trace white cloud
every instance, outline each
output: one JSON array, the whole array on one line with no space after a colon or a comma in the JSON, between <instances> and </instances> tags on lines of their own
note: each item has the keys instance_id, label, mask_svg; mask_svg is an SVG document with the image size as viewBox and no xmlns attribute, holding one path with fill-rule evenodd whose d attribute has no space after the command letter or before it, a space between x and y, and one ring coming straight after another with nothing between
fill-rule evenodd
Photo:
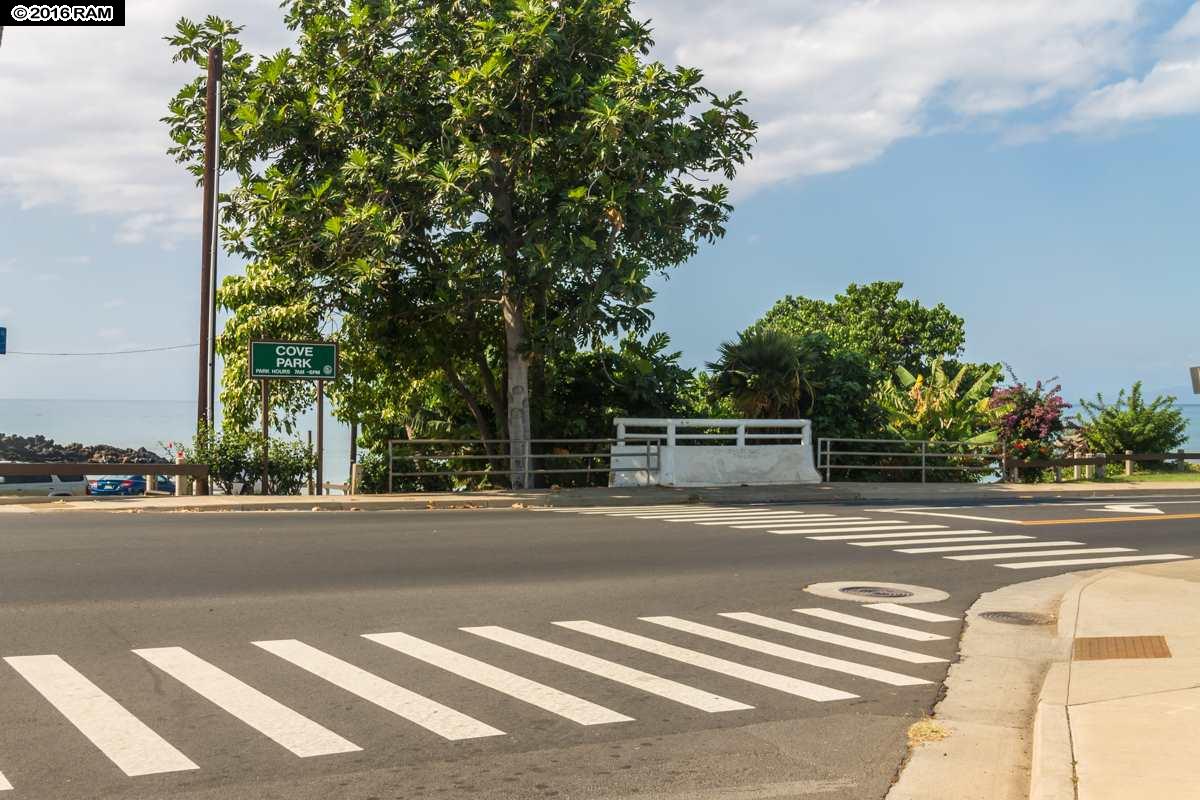
<instances>
[{"instance_id":1,"label":"white cloud","mask_svg":"<svg viewBox=\"0 0 1200 800\"><path fill-rule=\"evenodd\" d=\"M1196 40L1200 40L1200 2L1196 2L1188 11L1172 28L1163 38L1168 42L1184 42Z\"/></svg>"},{"instance_id":2,"label":"white cloud","mask_svg":"<svg viewBox=\"0 0 1200 800\"><path fill-rule=\"evenodd\" d=\"M976 123L1011 131L1015 114L1034 110L1050 116L1131 69L1149 0L864 0L635 0L635 14L654 21L658 58L703 68L708 86L721 91L746 90L761 131L756 156L739 181L742 189L852 168L877 157L901 139ZM0 192L26 207L55 204L107 220L117 244L152 242L165 246L198 235L200 200L193 178L164 154L169 142L162 118L169 98L194 74L194 67L170 64L170 49L162 40L180 15L198 18L213 12L247 25L243 38L252 53L272 52L290 39L275 3L226 0L129 0L126 28L13 28L0 53L0 107L10 110L0 131ZM1170 36L1183 43L1200 24L1195 7Z\"/></svg>"},{"instance_id":3,"label":"white cloud","mask_svg":"<svg viewBox=\"0 0 1200 800\"><path fill-rule=\"evenodd\" d=\"M198 230L201 200L192 176L165 154L170 142L162 118L169 100L195 73L192 66L171 63L171 50L163 40L181 15L200 19L210 12L249 24L243 41L257 50L275 50L288 38L275 3L244 3L237 0L131 0L127 3L125 28L31 27L8 29L0 55L0 106L6 109L0 133L0 194L14 198L23 209L54 204L85 214L110 215L116 241L129 244L150 240L165 244Z\"/></svg>"},{"instance_id":4,"label":"white cloud","mask_svg":"<svg viewBox=\"0 0 1200 800\"><path fill-rule=\"evenodd\" d=\"M1157 49L1161 57L1142 77L1131 77L1096 89L1080 100L1060 124L1060 130L1081 132L1114 130L1123 125L1155 118L1200 113L1200 2L1196 2L1157 42Z\"/></svg>"},{"instance_id":5,"label":"white cloud","mask_svg":"<svg viewBox=\"0 0 1200 800\"><path fill-rule=\"evenodd\" d=\"M110 310L122 307L126 305L126 301L120 298L116 298L103 302L102 307L107 310Z\"/></svg>"},{"instance_id":6,"label":"white cloud","mask_svg":"<svg viewBox=\"0 0 1200 800\"><path fill-rule=\"evenodd\" d=\"M1078 131L1090 131L1153 118L1200 113L1200 54L1196 59L1185 61L1167 61L1158 63L1142 78L1131 78L1095 91L1077 105L1062 125L1063 130Z\"/></svg>"},{"instance_id":7,"label":"white cloud","mask_svg":"<svg viewBox=\"0 0 1200 800\"><path fill-rule=\"evenodd\" d=\"M75 256L65 256L59 257L55 260L59 263L71 265L87 265L91 263L92 259L90 255L79 255Z\"/></svg>"},{"instance_id":8,"label":"white cloud","mask_svg":"<svg viewBox=\"0 0 1200 800\"><path fill-rule=\"evenodd\" d=\"M646 0L638 9L652 12L664 57L704 69L709 83L723 90L744 89L751 100L750 111L762 124L757 156L744 175L751 184L765 184L811 174L844 170L873 159L902 138L921 135L945 125L986 120L1085 92L1130 64L1139 6L1135 0L893 0L887 2L819 0L760 0L751 6L719 0Z\"/></svg>"}]
</instances>

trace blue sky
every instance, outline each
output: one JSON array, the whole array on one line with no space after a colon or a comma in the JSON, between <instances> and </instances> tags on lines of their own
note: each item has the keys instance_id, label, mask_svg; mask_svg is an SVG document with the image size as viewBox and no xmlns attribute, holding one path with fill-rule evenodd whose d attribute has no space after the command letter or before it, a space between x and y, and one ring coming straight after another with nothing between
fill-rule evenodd
<instances>
[{"instance_id":1,"label":"blue sky","mask_svg":"<svg viewBox=\"0 0 1200 800\"><path fill-rule=\"evenodd\" d=\"M657 318L692 367L712 358L717 347L787 293L827 298L851 282L903 280L908 295L927 303L944 302L967 319L969 357L1009 362L1023 378L1061 377L1069 400L1143 379L1150 388L1184 391L1187 367L1200 362L1194 307L1200 292L1200 155L1200 3L1123 0L898 0L886 4L820 0L761 0L745 5L712 0L641 0L634 8L655 20L661 59L702 67L715 89L745 88L763 128L757 159L735 186L737 209L726 239L658 283ZM0 49L0 325L8 326L11 351L119 350L196 341L200 192L165 156L166 134L157 121L171 92L188 77L159 39L180 14L225 13L247 23L246 41L259 53L286 44L275 1L133 0L124 30L12 28ZM0 398L132 398L186 400L194 397L195 354L185 351L105 359L0 356Z\"/></svg>"}]
</instances>

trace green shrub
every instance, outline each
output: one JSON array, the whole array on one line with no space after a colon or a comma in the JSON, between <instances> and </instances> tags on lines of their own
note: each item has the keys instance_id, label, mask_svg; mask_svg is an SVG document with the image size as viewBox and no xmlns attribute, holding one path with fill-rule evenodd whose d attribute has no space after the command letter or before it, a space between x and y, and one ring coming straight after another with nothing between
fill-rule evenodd
<instances>
[{"instance_id":1,"label":"green shrub","mask_svg":"<svg viewBox=\"0 0 1200 800\"><path fill-rule=\"evenodd\" d=\"M306 443L300 441L271 438L268 453L268 493L276 495L298 495L306 484L311 471L315 468L315 455ZM254 448L256 469L254 473L254 480L261 479L262 448L260 439L256 438Z\"/></svg>"},{"instance_id":2,"label":"green shrub","mask_svg":"<svg viewBox=\"0 0 1200 800\"><path fill-rule=\"evenodd\" d=\"M262 446L259 434L232 429L217 431L210 426L195 437L192 447L185 450L185 456L190 463L209 464L210 484L228 494L234 494L240 484L242 493L249 493L262 476ZM314 455L306 443L296 440L272 438L269 450L269 494L298 495L315 463Z\"/></svg>"},{"instance_id":3,"label":"green shrub","mask_svg":"<svg viewBox=\"0 0 1200 800\"><path fill-rule=\"evenodd\" d=\"M1099 392L1094 401L1080 400L1081 413L1077 418L1082 439L1091 451L1110 454L1120 454L1128 450L1138 453L1168 452L1187 442L1187 422L1181 411L1175 406L1176 398L1172 396L1159 396L1147 404L1143 397L1141 381L1134 383L1128 395L1123 388L1114 403L1107 403Z\"/></svg>"},{"instance_id":4,"label":"green shrub","mask_svg":"<svg viewBox=\"0 0 1200 800\"><path fill-rule=\"evenodd\" d=\"M236 485L254 484L260 470L251 463L251 454L254 444L252 434L234 429L218 431L210 426L195 436L192 447L185 450L185 457L189 463L209 465L209 479L213 487L219 488L226 494L234 494Z\"/></svg>"}]
</instances>

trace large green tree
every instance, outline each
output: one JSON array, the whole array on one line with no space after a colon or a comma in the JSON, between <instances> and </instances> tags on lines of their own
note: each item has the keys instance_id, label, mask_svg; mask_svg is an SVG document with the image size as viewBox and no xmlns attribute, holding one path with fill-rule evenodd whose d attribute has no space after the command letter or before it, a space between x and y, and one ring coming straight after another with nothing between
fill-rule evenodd
<instances>
[{"instance_id":1,"label":"large green tree","mask_svg":"<svg viewBox=\"0 0 1200 800\"><path fill-rule=\"evenodd\" d=\"M789 296L777 302L755 326L762 328L777 330L799 336L820 332L830 337L838 349L862 354L872 368L887 377L898 367L917 372L928 370L939 357L953 359L961 355L965 341L965 322L942 303L928 308L916 300L901 298L902 282L892 281L861 285L851 284L831 301Z\"/></svg>"},{"instance_id":2,"label":"large green tree","mask_svg":"<svg viewBox=\"0 0 1200 800\"><path fill-rule=\"evenodd\" d=\"M252 417L253 390L242 377L246 342L253 335L322 335L340 339L349 357L376 366L363 380L440 373L471 408L483 438L495 432L521 443L531 438L531 390L541 384L546 355L624 331L644 332L650 323L648 278L690 259L702 243L720 238L731 210L726 184L749 156L755 129L739 92L723 98L702 87L700 71L650 61L651 32L624 0L287 0L284 17L298 38L295 47L255 58L243 52L234 23L211 17L201 24L182 19L170 41L178 59L202 65L207 47L220 43L226 56L222 165L236 174L237 186L225 195L222 230L229 249L247 260L246 274L225 280L218 299L235 313L220 340L228 378L222 395L236 422ZM168 117L176 158L198 171L202 149L204 78L200 76L177 94ZM352 369L332 391L343 412L363 398ZM513 449L513 472L524 471L523 450ZM281 397L295 409L304 397Z\"/></svg>"}]
</instances>

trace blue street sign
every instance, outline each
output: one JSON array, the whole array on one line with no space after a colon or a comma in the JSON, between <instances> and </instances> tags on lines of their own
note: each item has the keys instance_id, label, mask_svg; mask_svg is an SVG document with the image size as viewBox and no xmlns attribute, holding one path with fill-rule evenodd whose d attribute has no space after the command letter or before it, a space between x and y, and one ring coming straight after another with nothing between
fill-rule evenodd
<instances>
[{"instance_id":1,"label":"blue street sign","mask_svg":"<svg viewBox=\"0 0 1200 800\"><path fill-rule=\"evenodd\" d=\"M6 339L7 331L5 327L0 327L0 355L6 354Z\"/></svg>"}]
</instances>

